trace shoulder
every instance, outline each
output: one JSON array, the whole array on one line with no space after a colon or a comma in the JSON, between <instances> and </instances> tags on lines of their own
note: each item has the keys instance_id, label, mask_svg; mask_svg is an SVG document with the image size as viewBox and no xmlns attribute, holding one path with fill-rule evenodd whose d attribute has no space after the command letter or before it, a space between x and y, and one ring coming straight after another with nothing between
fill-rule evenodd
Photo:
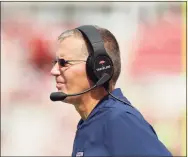
<instances>
[{"instance_id":1,"label":"shoulder","mask_svg":"<svg viewBox=\"0 0 188 157\"><path fill-rule=\"evenodd\" d=\"M118 102L114 103L112 108L109 108L109 112L108 112L105 124L105 130L109 130L109 128L112 132L119 129L124 130L124 133L128 131L129 131L129 134L131 134L130 131L133 133L139 134L139 132L147 132L153 136L156 136L156 134L154 130L151 125L147 122L139 111L135 108L129 105L124 104L121 102Z\"/></svg>"},{"instance_id":2,"label":"shoulder","mask_svg":"<svg viewBox=\"0 0 188 157\"><path fill-rule=\"evenodd\" d=\"M142 114L134 107L133 107L131 103L129 102L126 104L122 102L118 101L110 101L110 104L108 110L109 112L108 117L108 121L114 121L122 119L124 120L128 120L132 118L137 119L139 121L143 121L141 122L145 121L145 120Z\"/></svg>"}]
</instances>

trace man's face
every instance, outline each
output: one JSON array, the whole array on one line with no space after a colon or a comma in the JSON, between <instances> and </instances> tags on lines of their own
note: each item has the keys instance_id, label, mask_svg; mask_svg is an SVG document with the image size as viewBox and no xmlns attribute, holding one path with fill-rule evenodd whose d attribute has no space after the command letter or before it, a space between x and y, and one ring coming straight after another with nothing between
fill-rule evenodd
<instances>
[{"instance_id":1,"label":"man's face","mask_svg":"<svg viewBox=\"0 0 188 157\"><path fill-rule=\"evenodd\" d=\"M53 67L51 71L51 75L55 76L56 84L56 88L60 91L61 91L67 94L79 93L87 89L91 86L91 83L88 78L86 72L86 61L85 63L87 57L83 57L83 43L82 39L76 38L72 36L61 41L58 45L58 49L56 54L56 58L59 59L70 60L74 60L69 64L65 64L65 66L63 66L57 62ZM79 96L76 96L72 97L68 97L63 101L69 103L75 103L77 99L78 101Z\"/></svg>"}]
</instances>

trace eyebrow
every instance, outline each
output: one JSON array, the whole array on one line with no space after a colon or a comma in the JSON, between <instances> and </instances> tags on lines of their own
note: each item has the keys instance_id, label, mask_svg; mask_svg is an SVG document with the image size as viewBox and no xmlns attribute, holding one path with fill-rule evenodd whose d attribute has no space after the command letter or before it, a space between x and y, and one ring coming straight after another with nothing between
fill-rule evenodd
<instances>
[{"instance_id":1,"label":"eyebrow","mask_svg":"<svg viewBox=\"0 0 188 157\"><path fill-rule=\"evenodd\" d=\"M62 59L67 60L65 58L61 57L55 57L55 60Z\"/></svg>"}]
</instances>

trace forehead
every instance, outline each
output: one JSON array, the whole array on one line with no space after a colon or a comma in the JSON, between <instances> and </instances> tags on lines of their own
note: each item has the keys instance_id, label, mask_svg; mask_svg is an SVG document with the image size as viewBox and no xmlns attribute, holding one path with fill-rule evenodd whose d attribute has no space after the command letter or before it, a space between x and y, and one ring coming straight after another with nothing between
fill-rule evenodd
<instances>
[{"instance_id":1,"label":"forehead","mask_svg":"<svg viewBox=\"0 0 188 157\"><path fill-rule=\"evenodd\" d=\"M58 46L56 54L56 57L68 59L72 59L79 56L83 53L82 50L83 44L83 40L75 37L73 36L69 37L68 37L62 40L59 40L58 42Z\"/></svg>"}]
</instances>

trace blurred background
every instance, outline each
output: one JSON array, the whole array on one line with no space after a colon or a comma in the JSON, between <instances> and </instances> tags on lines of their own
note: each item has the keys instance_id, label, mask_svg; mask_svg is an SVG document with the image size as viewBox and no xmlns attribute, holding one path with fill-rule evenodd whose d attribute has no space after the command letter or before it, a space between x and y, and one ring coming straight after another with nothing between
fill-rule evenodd
<instances>
[{"instance_id":1,"label":"blurred background","mask_svg":"<svg viewBox=\"0 0 188 157\"><path fill-rule=\"evenodd\" d=\"M57 37L64 31L85 24L94 24L109 29L116 37L120 45L122 61L122 71L116 87L121 87L125 95L132 103L154 127L160 139L175 156L186 156L186 150L186 71L185 67L186 55L186 18L185 14L186 2L2 2L1 5L1 152L2 156L37 156L41 155L45 156L56 155L66 156L71 155L73 142L77 123L80 118L74 107L71 105L60 102L55 103L50 101L49 96L51 92L56 91L54 78L50 76L51 62L55 56Z\"/></svg>"}]
</instances>

